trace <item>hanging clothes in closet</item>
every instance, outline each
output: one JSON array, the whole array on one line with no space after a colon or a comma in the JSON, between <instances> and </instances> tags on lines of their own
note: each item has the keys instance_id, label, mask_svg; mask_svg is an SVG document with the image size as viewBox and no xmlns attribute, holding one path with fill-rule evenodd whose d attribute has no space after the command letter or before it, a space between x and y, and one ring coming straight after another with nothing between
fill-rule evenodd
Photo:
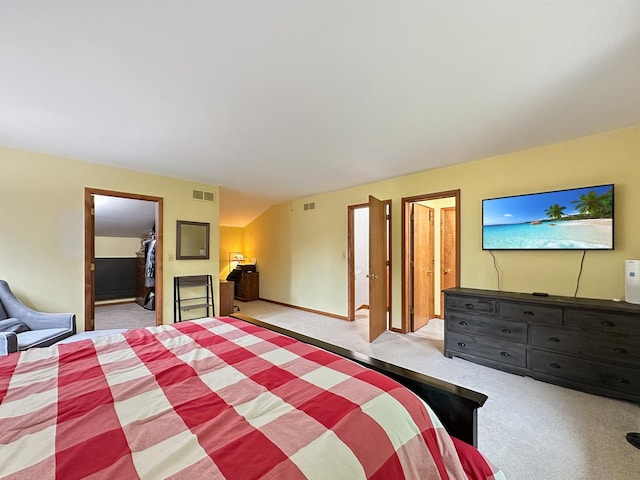
<instances>
[{"instance_id":1,"label":"hanging clothes in closet","mask_svg":"<svg viewBox=\"0 0 640 480\"><path fill-rule=\"evenodd\" d=\"M155 284L155 249L156 241L155 236L153 238L144 242L145 256L145 260L144 283L145 287L151 288L144 301L143 307L150 310L155 310L155 294L154 290Z\"/></svg>"},{"instance_id":2,"label":"hanging clothes in closet","mask_svg":"<svg viewBox=\"0 0 640 480\"><path fill-rule=\"evenodd\" d=\"M155 247L156 239L152 238L151 240L144 242L145 250L145 286L150 287L155 287Z\"/></svg>"}]
</instances>

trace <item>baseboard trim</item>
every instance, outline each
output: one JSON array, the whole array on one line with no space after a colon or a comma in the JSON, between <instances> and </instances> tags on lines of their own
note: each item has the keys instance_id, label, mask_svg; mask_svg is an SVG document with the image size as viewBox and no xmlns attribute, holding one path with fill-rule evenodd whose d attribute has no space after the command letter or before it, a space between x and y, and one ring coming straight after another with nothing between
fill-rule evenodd
<instances>
[{"instance_id":1,"label":"baseboard trim","mask_svg":"<svg viewBox=\"0 0 640 480\"><path fill-rule=\"evenodd\" d=\"M126 299L108 300L96 301L95 303L95 307L106 306L118 305L131 303L135 303L136 299L137 298L128 298Z\"/></svg>"},{"instance_id":2,"label":"baseboard trim","mask_svg":"<svg viewBox=\"0 0 640 480\"><path fill-rule=\"evenodd\" d=\"M307 308L289 304L281 302L260 297L259 300L291 308L296 309L310 313L313 313L334 318L342 320L348 321L348 317L321 311Z\"/></svg>"}]
</instances>

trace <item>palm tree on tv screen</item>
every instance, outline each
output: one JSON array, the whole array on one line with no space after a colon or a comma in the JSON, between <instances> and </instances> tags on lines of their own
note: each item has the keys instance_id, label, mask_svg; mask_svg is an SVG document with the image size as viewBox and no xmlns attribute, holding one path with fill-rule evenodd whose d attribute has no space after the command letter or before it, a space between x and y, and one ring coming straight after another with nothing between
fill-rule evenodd
<instances>
[{"instance_id":1,"label":"palm tree on tv screen","mask_svg":"<svg viewBox=\"0 0 640 480\"><path fill-rule=\"evenodd\" d=\"M581 194L578 200L571 201L571 203L575 204L580 214L582 214L591 218L600 218L606 194L599 196L595 191L591 191L586 194Z\"/></svg>"},{"instance_id":2,"label":"palm tree on tv screen","mask_svg":"<svg viewBox=\"0 0 640 480\"><path fill-rule=\"evenodd\" d=\"M563 216L564 212L563 211L568 207L564 206L561 206L557 203L556 203L545 210L545 213L550 219L555 220L559 219Z\"/></svg>"}]
</instances>

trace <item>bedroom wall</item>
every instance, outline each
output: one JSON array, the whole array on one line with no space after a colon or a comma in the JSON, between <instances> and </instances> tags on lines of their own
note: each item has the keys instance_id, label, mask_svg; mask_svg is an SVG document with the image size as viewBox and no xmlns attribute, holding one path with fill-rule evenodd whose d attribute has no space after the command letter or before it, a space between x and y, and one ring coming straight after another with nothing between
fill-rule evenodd
<instances>
[{"instance_id":1,"label":"bedroom wall","mask_svg":"<svg viewBox=\"0 0 640 480\"><path fill-rule=\"evenodd\" d=\"M244 252L244 229L240 227L235 227L221 226L219 229L219 275L221 279L225 279L229 272L229 252Z\"/></svg>"},{"instance_id":2,"label":"bedroom wall","mask_svg":"<svg viewBox=\"0 0 640 480\"><path fill-rule=\"evenodd\" d=\"M95 256L98 258L103 257L110 258L114 257L116 258L120 257L124 258L133 257L137 257L136 252L140 250L141 246L141 242L140 238L134 237L107 237L95 236Z\"/></svg>"},{"instance_id":3,"label":"bedroom wall","mask_svg":"<svg viewBox=\"0 0 640 480\"><path fill-rule=\"evenodd\" d=\"M607 298L620 297L624 295L623 275L625 258L640 258L640 223L638 216L640 196L637 180L640 176L640 126L617 131L415 174L289 202L272 207L245 228L245 249L261 260L260 295L264 298L339 315L347 315L347 206L366 202L369 194L392 201L392 321L394 327L400 327L401 223L401 198L416 195L457 189L461 189L461 252L460 265L462 286L495 290L498 285L491 255L481 249L481 199L486 198L615 182L615 251L587 251L578 293L580 297ZM548 251L544 252L495 252L501 275L501 289L519 292L543 291L559 295L574 295L582 251ZM303 203L315 201L316 209L303 211Z\"/></svg>"},{"instance_id":4,"label":"bedroom wall","mask_svg":"<svg viewBox=\"0 0 640 480\"><path fill-rule=\"evenodd\" d=\"M197 188L218 193L218 187L84 162L0 147L0 159L2 186L0 190L0 224L2 231L0 238L0 278L7 280L16 295L28 305L39 310L53 312L74 312L77 316L80 331L84 327L84 187L164 197L164 256L163 301L164 323L173 322L173 276L209 273L217 277L218 267L218 203L192 200L192 189ZM211 223L210 260L175 260L176 219Z\"/></svg>"}]
</instances>

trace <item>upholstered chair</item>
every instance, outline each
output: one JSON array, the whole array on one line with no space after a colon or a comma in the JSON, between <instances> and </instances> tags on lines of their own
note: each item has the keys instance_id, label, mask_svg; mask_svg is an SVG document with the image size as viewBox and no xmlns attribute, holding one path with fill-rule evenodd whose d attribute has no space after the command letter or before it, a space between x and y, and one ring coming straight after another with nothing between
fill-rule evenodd
<instances>
[{"instance_id":1,"label":"upholstered chair","mask_svg":"<svg viewBox=\"0 0 640 480\"><path fill-rule=\"evenodd\" d=\"M6 281L0 279L0 356L31 348L49 346L76 333L75 315L70 313L57 314L38 312L28 307L15 297Z\"/></svg>"}]
</instances>

